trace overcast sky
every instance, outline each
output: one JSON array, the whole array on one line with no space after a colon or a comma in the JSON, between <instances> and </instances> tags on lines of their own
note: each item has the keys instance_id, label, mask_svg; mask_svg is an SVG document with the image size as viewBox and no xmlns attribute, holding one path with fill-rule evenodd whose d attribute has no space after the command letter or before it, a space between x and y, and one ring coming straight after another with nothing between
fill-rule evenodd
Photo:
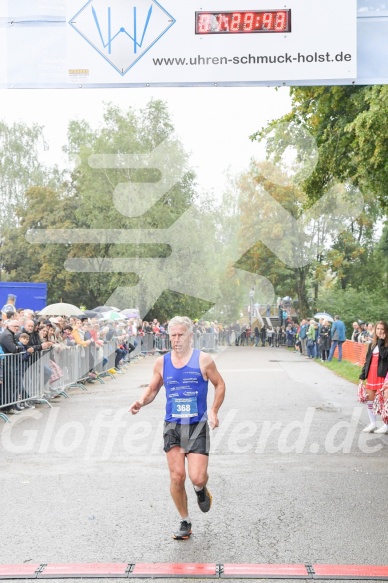
<instances>
[{"instance_id":1,"label":"overcast sky","mask_svg":"<svg viewBox=\"0 0 388 583\"><path fill-rule=\"evenodd\" d=\"M53 89L9 89L0 91L0 118L9 124L15 121L36 122L45 127L44 133L49 144L48 162L64 163L60 150L66 142L67 122L72 119L85 119L95 126L102 120L103 102L112 102L125 108L129 106L142 107L152 98L166 100L177 134L181 139L187 152L191 152L191 163L197 172L200 186L205 189L212 188L217 191L223 182L228 167L234 173L247 167L250 159L257 153L257 145L251 143L248 136L272 120L280 117L290 110L289 88L241 87L176 87L165 88Z\"/></svg>"}]
</instances>

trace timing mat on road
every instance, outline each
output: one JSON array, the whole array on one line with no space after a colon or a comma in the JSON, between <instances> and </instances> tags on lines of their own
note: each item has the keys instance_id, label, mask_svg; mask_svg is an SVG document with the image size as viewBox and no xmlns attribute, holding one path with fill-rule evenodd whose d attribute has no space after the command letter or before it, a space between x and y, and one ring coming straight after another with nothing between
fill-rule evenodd
<instances>
[{"instance_id":1,"label":"timing mat on road","mask_svg":"<svg viewBox=\"0 0 388 583\"><path fill-rule=\"evenodd\" d=\"M55 563L42 564L0 564L0 580L11 579L108 578L167 578L238 579L242 578L253 579L315 579L356 580L388 580L388 566L364 565L290 564L248 564L186 563Z\"/></svg>"}]
</instances>

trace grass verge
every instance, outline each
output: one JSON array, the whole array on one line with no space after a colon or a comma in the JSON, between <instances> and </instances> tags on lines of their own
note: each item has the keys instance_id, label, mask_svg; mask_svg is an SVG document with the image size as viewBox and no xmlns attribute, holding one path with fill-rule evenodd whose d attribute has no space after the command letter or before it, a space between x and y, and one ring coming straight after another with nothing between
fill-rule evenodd
<instances>
[{"instance_id":1,"label":"grass verge","mask_svg":"<svg viewBox=\"0 0 388 583\"><path fill-rule=\"evenodd\" d=\"M324 361L325 362L317 361L316 362L332 371L337 375L353 383L358 385L359 381L359 376L361 372L362 367L360 365L356 365L350 362L343 360L340 362L334 359L330 362Z\"/></svg>"},{"instance_id":2,"label":"grass verge","mask_svg":"<svg viewBox=\"0 0 388 583\"><path fill-rule=\"evenodd\" d=\"M335 373L336 375L349 381L357 385L359 384L359 376L362 369L362 365L356 365L348 361L343 360L339 363L335 357L331 362L314 359L314 362L323 366ZM293 348L287 347L287 351L288 350L293 352Z\"/></svg>"}]
</instances>

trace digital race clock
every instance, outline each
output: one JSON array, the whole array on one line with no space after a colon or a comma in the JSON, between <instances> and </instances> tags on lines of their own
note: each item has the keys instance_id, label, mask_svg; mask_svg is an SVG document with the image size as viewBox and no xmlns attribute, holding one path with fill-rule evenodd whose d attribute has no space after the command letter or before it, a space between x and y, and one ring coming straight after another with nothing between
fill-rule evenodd
<instances>
[{"instance_id":1,"label":"digital race clock","mask_svg":"<svg viewBox=\"0 0 388 583\"><path fill-rule=\"evenodd\" d=\"M277 10L243 11L213 12L195 12L195 34L208 34L229 33L233 34L238 33L278 33L291 32L291 9Z\"/></svg>"}]
</instances>

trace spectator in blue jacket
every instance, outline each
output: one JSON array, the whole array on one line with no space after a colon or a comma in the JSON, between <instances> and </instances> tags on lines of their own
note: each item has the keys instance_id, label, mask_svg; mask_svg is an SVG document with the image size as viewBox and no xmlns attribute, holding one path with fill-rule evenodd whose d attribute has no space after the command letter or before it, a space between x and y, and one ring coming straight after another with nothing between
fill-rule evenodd
<instances>
[{"instance_id":1,"label":"spectator in blue jacket","mask_svg":"<svg viewBox=\"0 0 388 583\"><path fill-rule=\"evenodd\" d=\"M342 361L342 345L346 338L346 328L344 322L340 320L339 314L334 316L334 321L331 328L331 345L329 354L328 361L331 361L335 351L335 350L338 345L338 362Z\"/></svg>"}]
</instances>

